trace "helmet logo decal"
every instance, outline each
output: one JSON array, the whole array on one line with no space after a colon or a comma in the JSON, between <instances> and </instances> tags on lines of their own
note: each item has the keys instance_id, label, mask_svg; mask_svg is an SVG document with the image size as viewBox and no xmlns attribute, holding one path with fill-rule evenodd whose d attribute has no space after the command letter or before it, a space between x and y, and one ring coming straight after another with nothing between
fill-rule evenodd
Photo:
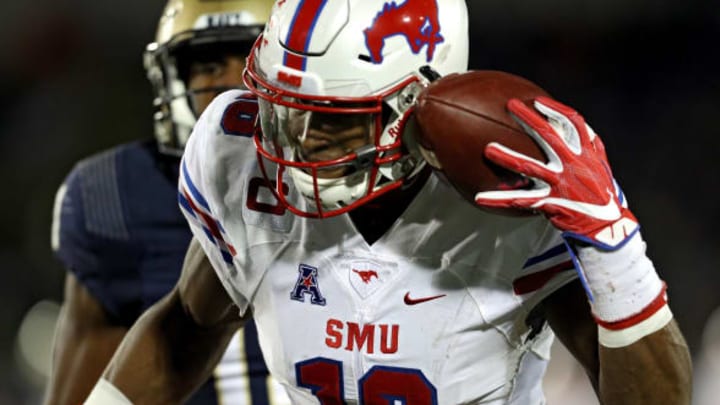
<instances>
[{"instance_id":1,"label":"helmet logo decal","mask_svg":"<svg viewBox=\"0 0 720 405\"><path fill-rule=\"evenodd\" d=\"M302 86L302 76L294 75L290 73L282 71L277 71L277 81L282 82L294 87L298 87L298 88Z\"/></svg>"},{"instance_id":2,"label":"helmet logo decal","mask_svg":"<svg viewBox=\"0 0 720 405\"><path fill-rule=\"evenodd\" d=\"M444 42L439 21L439 12L437 0L405 0L400 6L394 1L385 3L382 10L377 14L370 27L364 30L366 46L370 53L371 61L376 64L383 63L382 51L385 44L385 39L398 35L404 35L413 53L418 54L422 49L427 44L426 57L427 62L431 62L434 56L435 48L437 44Z\"/></svg>"},{"instance_id":3,"label":"helmet logo decal","mask_svg":"<svg viewBox=\"0 0 720 405\"><path fill-rule=\"evenodd\" d=\"M311 37L319 16L329 0L301 0L294 14L285 42L287 48L298 53L293 53L285 51L283 64L287 67L304 71L306 68L306 57L296 54L306 52L309 46Z\"/></svg>"}]
</instances>

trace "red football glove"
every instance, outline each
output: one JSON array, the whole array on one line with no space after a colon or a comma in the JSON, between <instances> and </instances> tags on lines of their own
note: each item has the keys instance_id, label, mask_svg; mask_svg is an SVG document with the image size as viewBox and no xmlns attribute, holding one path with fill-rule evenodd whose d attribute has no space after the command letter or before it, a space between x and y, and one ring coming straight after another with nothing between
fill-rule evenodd
<instances>
[{"instance_id":1,"label":"red football glove","mask_svg":"<svg viewBox=\"0 0 720 405\"><path fill-rule=\"evenodd\" d=\"M501 166L532 178L535 182L531 189L478 192L474 200L479 206L528 209L543 212L554 225L563 232L564 237L584 241L605 250L615 250L624 244L639 228L636 218L628 209L623 195L610 170L603 143L578 113L571 108L546 97L538 97L533 105L544 117L517 99L509 100L507 107L513 117L540 146L548 157L548 163L541 162L521 154L495 142L486 145L485 154L488 159Z\"/></svg>"}]
</instances>

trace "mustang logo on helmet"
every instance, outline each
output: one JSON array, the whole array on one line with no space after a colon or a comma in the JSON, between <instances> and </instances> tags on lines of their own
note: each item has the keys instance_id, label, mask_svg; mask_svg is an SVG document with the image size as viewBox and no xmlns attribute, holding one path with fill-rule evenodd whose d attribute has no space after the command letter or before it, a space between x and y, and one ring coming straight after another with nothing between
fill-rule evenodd
<instances>
[{"instance_id":1,"label":"mustang logo on helmet","mask_svg":"<svg viewBox=\"0 0 720 405\"><path fill-rule=\"evenodd\" d=\"M437 0L407 0L399 6L395 2L385 3L382 10L376 16L371 26L364 30L367 48L370 52L371 60L375 65L383 62L382 52L387 38L398 35L404 35L413 53L418 54L426 44L427 45L426 56L428 62L432 62L436 45L443 42L444 38L440 33L439 13Z\"/></svg>"}]
</instances>

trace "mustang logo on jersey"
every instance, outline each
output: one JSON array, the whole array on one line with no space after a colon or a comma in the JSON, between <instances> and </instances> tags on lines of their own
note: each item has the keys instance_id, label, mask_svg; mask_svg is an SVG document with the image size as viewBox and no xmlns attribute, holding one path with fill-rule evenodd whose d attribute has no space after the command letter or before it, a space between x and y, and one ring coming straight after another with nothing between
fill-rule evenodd
<instances>
[{"instance_id":1,"label":"mustang logo on jersey","mask_svg":"<svg viewBox=\"0 0 720 405\"><path fill-rule=\"evenodd\" d=\"M373 277L378 280L378 273L374 270L362 270L352 269L353 272L357 274L361 278L362 282L363 282L367 284L371 282Z\"/></svg>"},{"instance_id":2,"label":"mustang logo on jersey","mask_svg":"<svg viewBox=\"0 0 720 405\"><path fill-rule=\"evenodd\" d=\"M405 0L400 6L394 1L385 3L383 9L377 14L370 27L366 28L364 32L367 48L370 52L371 61L376 64L382 63L384 58L382 52L385 45L385 40L393 36L404 35L413 53L418 54L426 44L427 45L426 58L427 62L432 62L436 45L443 42L444 38L440 33L439 12L437 0Z\"/></svg>"},{"instance_id":3,"label":"mustang logo on jersey","mask_svg":"<svg viewBox=\"0 0 720 405\"><path fill-rule=\"evenodd\" d=\"M397 269L397 264L360 256L350 256L337 259L336 264L347 269L348 280L356 293L364 299L368 297L392 280L398 274Z\"/></svg>"},{"instance_id":4,"label":"mustang logo on jersey","mask_svg":"<svg viewBox=\"0 0 720 405\"><path fill-rule=\"evenodd\" d=\"M290 294L290 298L297 301L304 302L306 293L307 294L311 295L311 302L312 304L324 306L326 302L325 298L321 294L317 280L317 268L315 267L304 264L300 264L298 270L299 274L295 286Z\"/></svg>"}]
</instances>

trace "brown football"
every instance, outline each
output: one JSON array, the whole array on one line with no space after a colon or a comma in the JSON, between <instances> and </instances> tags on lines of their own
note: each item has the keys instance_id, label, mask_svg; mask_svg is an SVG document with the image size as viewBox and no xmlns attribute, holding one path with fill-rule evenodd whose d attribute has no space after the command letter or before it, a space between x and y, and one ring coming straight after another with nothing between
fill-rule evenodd
<instances>
[{"instance_id":1,"label":"brown football","mask_svg":"<svg viewBox=\"0 0 720 405\"><path fill-rule=\"evenodd\" d=\"M418 129L417 139L430 163L443 173L464 198L473 202L475 193L482 191L521 188L529 185L529 180L515 173L497 166L484 157L484 147L491 142L497 142L525 155L547 162L546 156L534 140L524 132L518 123L511 117L506 108L507 101L512 98L520 99L528 105L538 96L549 96L546 91L524 78L500 71L470 71L465 73L448 75L433 82L419 94L415 112ZM503 215L528 215L528 211L500 210Z\"/></svg>"}]
</instances>

